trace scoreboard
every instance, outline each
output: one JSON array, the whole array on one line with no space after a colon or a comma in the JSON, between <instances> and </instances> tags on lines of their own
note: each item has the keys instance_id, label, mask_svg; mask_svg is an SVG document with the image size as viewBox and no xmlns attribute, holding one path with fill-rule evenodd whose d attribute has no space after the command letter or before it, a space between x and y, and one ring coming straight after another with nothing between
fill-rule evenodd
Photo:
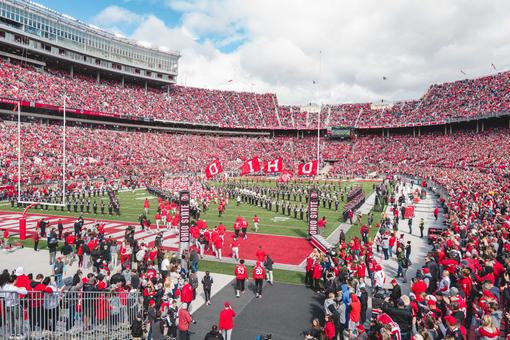
<instances>
[{"instance_id":1,"label":"scoreboard","mask_svg":"<svg viewBox=\"0 0 510 340\"><path fill-rule=\"evenodd\" d=\"M328 134L330 138L346 139L350 139L351 137L352 129L353 128L349 127L335 126L337 127L332 127L328 129Z\"/></svg>"}]
</instances>

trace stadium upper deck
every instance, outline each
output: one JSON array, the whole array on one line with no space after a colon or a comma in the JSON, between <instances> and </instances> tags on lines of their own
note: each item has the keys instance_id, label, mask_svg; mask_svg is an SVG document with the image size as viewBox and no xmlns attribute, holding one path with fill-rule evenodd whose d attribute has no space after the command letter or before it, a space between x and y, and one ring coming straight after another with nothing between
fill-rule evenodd
<instances>
[{"instance_id":1,"label":"stadium upper deck","mask_svg":"<svg viewBox=\"0 0 510 340\"><path fill-rule=\"evenodd\" d=\"M104 73L119 78L122 82L125 77L149 83L162 85L175 83L178 71L178 60L180 55L162 48L151 48L120 36L109 33L30 1L18 0L1 0L0 5L0 54L9 57L35 60L40 65L53 64L58 63L61 68L65 64L72 73L75 68L93 70L98 78Z\"/></svg>"}]
</instances>

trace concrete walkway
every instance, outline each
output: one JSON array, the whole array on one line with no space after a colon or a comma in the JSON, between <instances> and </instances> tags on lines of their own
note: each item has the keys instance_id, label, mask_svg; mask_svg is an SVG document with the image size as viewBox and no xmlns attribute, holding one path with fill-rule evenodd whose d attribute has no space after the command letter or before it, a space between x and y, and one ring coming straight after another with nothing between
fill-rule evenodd
<instances>
[{"instance_id":1,"label":"concrete walkway","mask_svg":"<svg viewBox=\"0 0 510 340\"><path fill-rule=\"evenodd\" d=\"M402 278L399 278L398 281L402 289L402 294L409 294L411 284L410 280L416 276L416 271L421 269L425 262L425 255L432 249L427 240L427 231L429 227L443 226L444 218L441 208L437 222L433 214L435 207L440 205L435 196L431 191L427 190L427 197L415 205L415 214L413 221L412 233L409 233L408 220L400 218L398 227L397 238L404 233L404 242L411 241L411 254L410 259L412 263L411 267L407 270L407 283L402 283ZM395 249L393 251L393 257L388 260L384 260L382 250L379 254L374 250L374 255L377 261L382 264L383 269L387 278L386 281L389 289L391 279L395 278L397 271L397 265ZM419 224L422 217L425 223L424 233L424 237L420 238ZM407 184L404 190L407 200L407 194L417 188L416 184L411 187ZM389 211L390 207L388 207L387 212L389 217L393 218L393 213ZM402 191L402 186L398 188Z\"/></svg>"},{"instance_id":2,"label":"concrete walkway","mask_svg":"<svg viewBox=\"0 0 510 340\"><path fill-rule=\"evenodd\" d=\"M340 231L343 230L345 234L350 229L352 225L349 223L340 223L333 233L330 234L327 238L327 239L330 243L335 244L337 243L339 239ZM362 205L356 212L360 212L364 215L368 214L371 211L375 204L375 199L376 195L375 190L365 201Z\"/></svg>"}]
</instances>

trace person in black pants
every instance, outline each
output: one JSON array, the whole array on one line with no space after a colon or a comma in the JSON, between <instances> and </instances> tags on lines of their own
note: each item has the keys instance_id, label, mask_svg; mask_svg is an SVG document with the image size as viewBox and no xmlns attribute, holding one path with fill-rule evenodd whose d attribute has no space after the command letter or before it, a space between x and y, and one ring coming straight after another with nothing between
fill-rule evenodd
<instances>
[{"instance_id":1,"label":"person in black pants","mask_svg":"<svg viewBox=\"0 0 510 340\"><path fill-rule=\"evenodd\" d=\"M201 282L202 282L203 287L204 291L206 304L209 305L211 304L211 290L213 282L213 279L208 271L206 271L205 275Z\"/></svg>"}]
</instances>

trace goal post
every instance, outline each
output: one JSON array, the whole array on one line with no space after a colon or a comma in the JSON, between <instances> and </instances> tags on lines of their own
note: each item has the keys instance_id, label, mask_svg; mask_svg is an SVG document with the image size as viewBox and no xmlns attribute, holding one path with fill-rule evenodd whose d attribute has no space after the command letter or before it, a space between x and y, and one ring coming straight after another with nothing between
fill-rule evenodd
<instances>
[{"instance_id":1,"label":"goal post","mask_svg":"<svg viewBox=\"0 0 510 340\"><path fill-rule=\"evenodd\" d=\"M49 206L57 206L61 207L66 205L66 165L67 158L66 151L66 98L64 95L63 102L62 116L51 117L46 115L42 118L39 116L28 113L22 113L20 100L17 104L17 161L18 165L17 174L17 202L21 204L32 205L43 204ZM43 180L41 183L32 183L31 180L32 175L38 175L37 169L29 168L26 163L35 163L40 160L41 153L43 158L48 155L54 158L60 164L59 169L55 174L52 173L46 184ZM34 185L34 187L43 185L57 189L60 201L58 203L55 195L55 202L42 201L28 195L30 188L23 186L23 182ZM32 127L38 127L46 135L35 139L43 146L37 155L32 149L30 145L25 145L23 139L25 135L36 134L32 131L28 131ZM55 143L50 138L57 137L61 138L61 152L54 154L56 150L51 150ZM44 147L45 143L49 145L47 150ZM23 122L22 117L26 117L26 122ZM35 119L35 122L30 122L30 119ZM43 124L46 119L47 125ZM61 127L61 133L56 131L60 130ZM57 173L61 171L61 175ZM44 140L48 138L51 140ZM28 146L29 151L26 150ZM55 122L61 122L60 124Z\"/></svg>"}]
</instances>

